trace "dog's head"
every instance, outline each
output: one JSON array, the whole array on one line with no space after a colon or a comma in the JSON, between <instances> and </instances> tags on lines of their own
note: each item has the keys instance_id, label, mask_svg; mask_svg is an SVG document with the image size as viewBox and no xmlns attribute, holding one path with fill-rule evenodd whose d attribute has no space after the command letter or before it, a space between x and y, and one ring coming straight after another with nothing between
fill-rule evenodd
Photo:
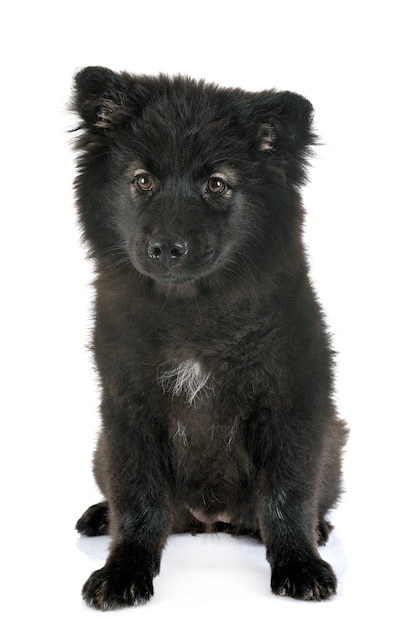
<instances>
[{"instance_id":1,"label":"dog's head","mask_svg":"<svg viewBox=\"0 0 401 626\"><path fill-rule=\"evenodd\" d=\"M223 277L245 281L277 264L281 249L297 239L301 217L297 190L304 181L309 150L315 139L312 129L312 106L303 97L289 92L268 91L257 93L221 88L181 77L174 78L137 76L90 66L76 75L72 108L80 117L77 147L80 152L76 185L81 222L92 252L97 257L108 258L115 267L129 267L159 286L170 290L187 285L220 285Z\"/></svg>"}]
</instances>

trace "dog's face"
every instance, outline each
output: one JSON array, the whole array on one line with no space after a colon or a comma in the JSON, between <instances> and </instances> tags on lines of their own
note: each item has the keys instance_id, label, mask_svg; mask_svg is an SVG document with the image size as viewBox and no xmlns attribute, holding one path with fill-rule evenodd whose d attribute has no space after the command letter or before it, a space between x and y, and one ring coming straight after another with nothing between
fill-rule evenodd
<instances>
[{"instance_id":1,"label":"dog's face","mask_svg":"<svg viewBox=\"0 0 401 626\"><path fill-rule=\"evenodd\" d=\"M120 222L120 230L126 243L127 250L133 265L139 272L168 285L191 282L205 278L220 268L235 265L230 238L225 235L239 230L237 224L241 217L241 194L237 192L237 173L227 163L214 171L209 163L197 168L189 160L186 165L186 173L176 173L172 167L166 174L155 162L153 167L147 166L148 161L137 163L130 182L130 197L124 208L124 214Z\"/></svg>"},{"instance_id":2,"label":"dog's face","mask_svg":"<svg viewBox=\"0 0 401 626\"><path fill-rule=\"evenodd\" d=\"M220 284L223 276L249 280L258 268L269 265L280 244L291 239L291 230L299 226L299 216L290 208L296 188L303 180L308 146L314 142L311 127L311 105L296 94L268 92L251 94L238 90L225 90L182 78L154 78L117 74L102 68L86 68L76 78L74 109L79 113L83 132L77 144L81 151L80 172L77 183L79 205L85 233L95 255L109 257L122 266L129 264L141 275L149 278L162 289L172 289L195 284Z\"/></svg>"}]
</instances>

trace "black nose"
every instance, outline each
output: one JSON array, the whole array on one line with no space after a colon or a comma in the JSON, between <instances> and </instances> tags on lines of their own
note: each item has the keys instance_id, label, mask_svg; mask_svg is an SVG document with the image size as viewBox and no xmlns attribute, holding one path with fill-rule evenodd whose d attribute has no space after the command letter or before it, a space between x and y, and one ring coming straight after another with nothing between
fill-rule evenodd
<instances>
[{"instance_id":1,"label":"black nose","mask_svg":"<svg viewBox=\"0 0 401 626\"><path fill-rule=\"evenodd\" d=\"M148 245L148 253L149 257L159 262L164 268L169 269L171 265L178 263L184 255L186 255L188 251L188 247L185 241L178 239L175 240L158 238L158 239L150 241Z\"/></svg>"}]
</instances>

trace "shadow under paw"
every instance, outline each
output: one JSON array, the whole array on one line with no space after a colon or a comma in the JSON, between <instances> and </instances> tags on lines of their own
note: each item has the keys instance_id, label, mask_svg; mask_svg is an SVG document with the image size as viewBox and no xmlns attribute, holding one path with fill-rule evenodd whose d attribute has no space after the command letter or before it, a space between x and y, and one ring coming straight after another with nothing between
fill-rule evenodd
<instances>
[{"instance_id":1,"label":"shadow under paw","mask_svg":"<svg viewBox=\"0 0 401 626\"><path fill-rule=\"evenodd\" d=\"M272 575L271 584L273 593L282 596L288 596L297 599L318 601L327 599L331 596L336 593L337 584L335 575L330 565L324 561L318 558L307 561L293 561L283 565L277 565L272 568Z\"/></svg>"}]
</instances>

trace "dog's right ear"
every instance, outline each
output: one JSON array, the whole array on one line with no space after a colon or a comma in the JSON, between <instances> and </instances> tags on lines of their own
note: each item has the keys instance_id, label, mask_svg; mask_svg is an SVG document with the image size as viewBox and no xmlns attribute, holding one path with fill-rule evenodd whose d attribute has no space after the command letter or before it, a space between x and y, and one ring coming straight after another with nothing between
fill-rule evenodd
<instances>
[{"instance_id":1,"label":"dog's right ear","mask_svg":"<svg viewBox=\"0 0 401 626\"><path fill-rule=\"evenodd\" d=\"M127 103L129 89L132 84L132 77L126 73L117 73L107 68L94 66L84 68L76 74L71 109L78 114L87 129L110 129L119 125L129 115Z\"/></svg>"}]
</instances>

